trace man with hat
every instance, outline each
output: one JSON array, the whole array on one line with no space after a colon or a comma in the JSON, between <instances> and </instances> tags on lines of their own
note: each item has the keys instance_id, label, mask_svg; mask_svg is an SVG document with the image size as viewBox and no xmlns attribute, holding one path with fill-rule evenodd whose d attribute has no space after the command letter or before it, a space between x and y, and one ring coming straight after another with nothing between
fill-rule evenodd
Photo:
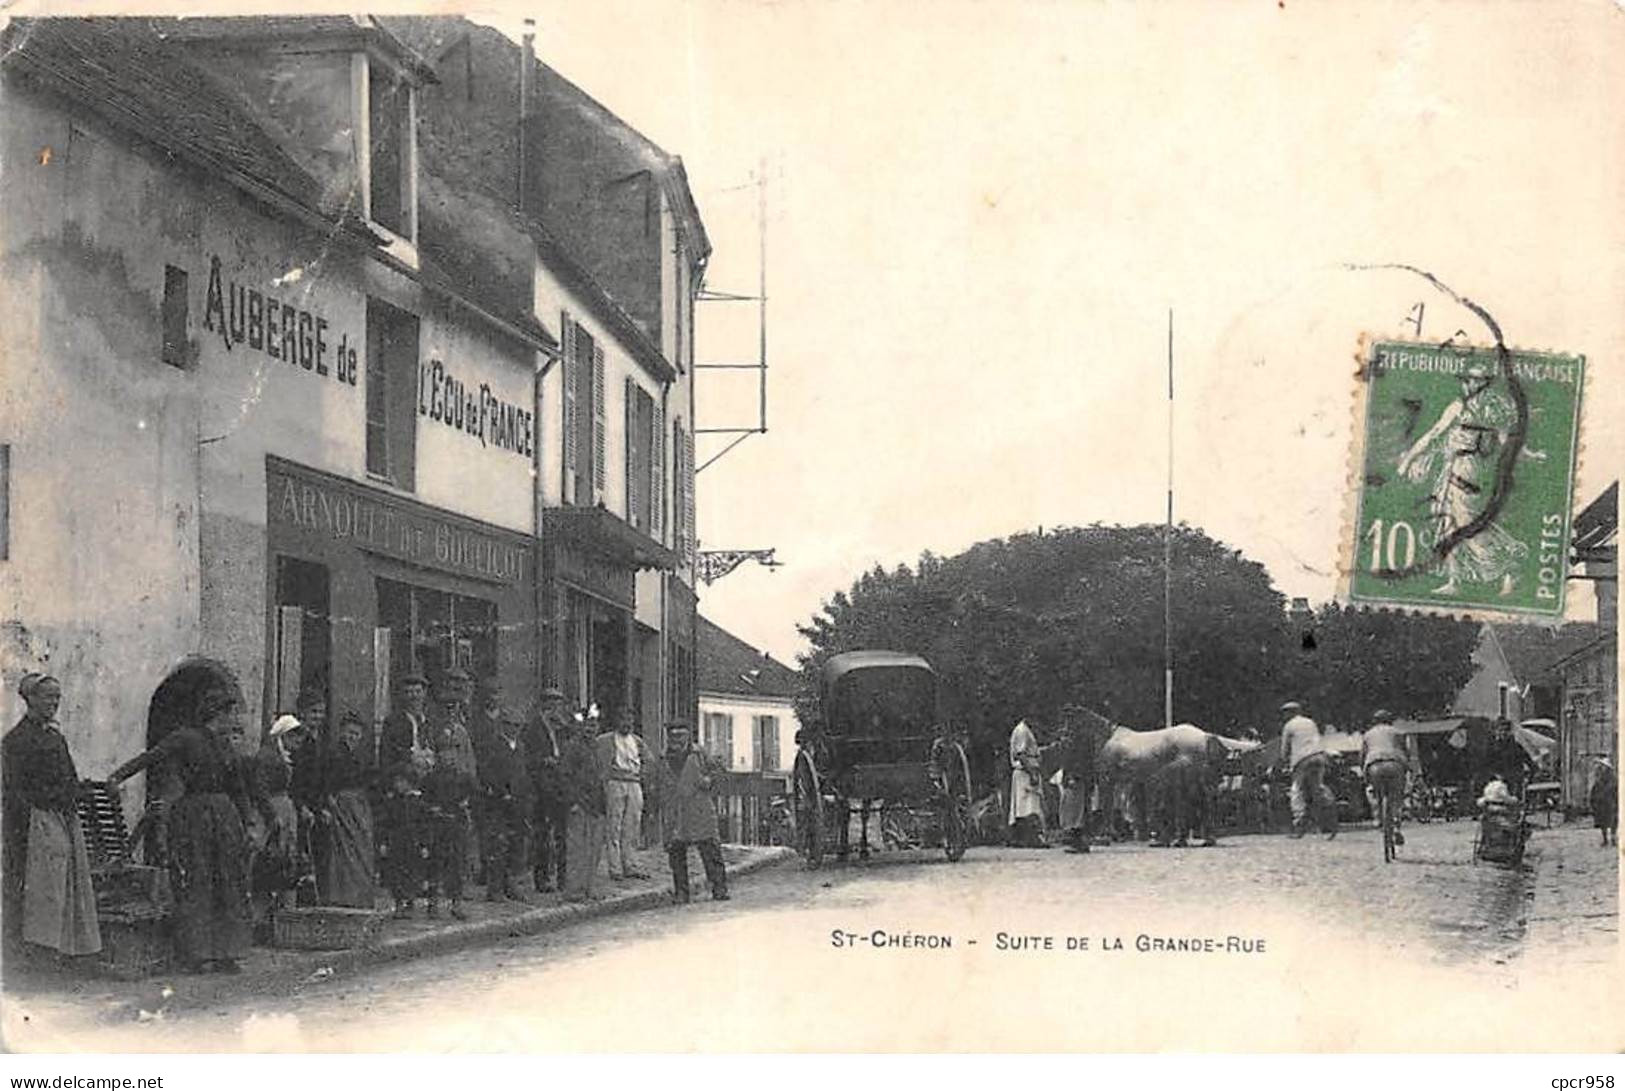
<instances>
[{"instance_id":1,"label":"man with hat","mask_svg":"<svg viewBox=\"0 0 1625 1091\"><path fill-rule=\"evenodd\" d=\"M590 712L576 715L570 722L561 742L560 777L564 799L568 808L568 859L563 885L566 899L572 901L598 901L594 886L604 843L606 804L605 780L593 731L598 718Z\"/></svg>"},{"instance_id":2,"label":"man with hat","mask_svg":"<svg viewBox=\"0 0 1625 1091\"><path fill-rule=\"evenodd\" d=\"M546 892L564 885L569 807L560 773L562 746L570 721L564 693L556 684L548 684L541 693L539 711L528 727L525 737L526 757L532 782L535 788L532 833L533 878L536 892Z\"/></svg>"},{"instance_id":3,"label":"man with hat","mask_svg":"<svg viewBox=\"0 0 1625 1091\"><path fill-rule=\"evenodd\" d=\"M437 896L449 899L451 917L466 920L462 897L470 839L470 801L478 787L477 765L466 721L473 688L471 678L464 669L454 666L444 673L438 696L438 707L430 717L429 745L435 757L424 778L424 794L430 826L430 873ZM430 916L437 916L438 904L431 900Z\"/></svg>"},{"instance_id":4,"label":"man with hat","mask_svg":"<svg viewBox=\"0 0 1625 1091\"><path fill-rule=\"evenodd\" d=\"M643 784L654 776L655 759L644 739L637 733L634 715L630 708L623 708L613 717L614 729L597 735L598 763L605 777L606 808L605 851L609 875L612 880L644 879L650 877L637 868L634 854L638 847L644 802Z\"/></svg>"},{"instance_id":5,"label":"man with hat","mask_svg":"<svg viewBox=\"0 0 1625 1091\"><path fill-rule=\"evenodd\" d=\"M434 762L427 711L428 679L415 668L399 680L399 701L383 722L379 757L380 789L382 797L380 850L382 877L393 898L397 919L411 916L414 898L426 898L429 877L430 829L422 785Z\"/></svg>"},{"instance_id":6,"label":"man with hat","mask_svg":"<svg viewBox=\"0 0 1625 1091\"><path fill-rule=\"evenodd\" d=\"M665 752L659 764L661 785L659 797L663 833L673 879L675 902L686 903L691 900L687 858L690 845L698 850L715 901L730 898L719 842L717 817L712 796L713 770L707 756L692 746L692 733L688 723L675 721L667 725Z\"/></svg>"},{"instance_id":7,"label":"man with hat","mask_svg":"<svg viewBox=\"0 0 1625 1091\"><path fill-rule=\"evenodd\" d=\"M482 840L488 901L528 901L514 886L514 874L522 872L527 862L531 817L536 805L523 737L525 717L511 708L500 708L489 730L477 736L475 751L482 794Z\"/></svg>"},{"instance_id":8,"label":"man with hat","mask_svg":"<svg viewBox=\"0 0 1625 1091\"><path fill-rule=\"evenodd\" d=\"M1361 748L1362 769L1366 783L1374 795L1379 829L1385 813L1392 813L1395 844L1404 845L1404 839L1398 828L1405 792L1410 763L1403 736L1392 723L1393 715L1383 708L1373 714L1373 722L1362 735Z\"/></svg>"},{"instance_id":9,"label":"man with hat","mask_svg":"<svg viewBox=\"0 0 1625 1091\"><path fill-rule=\"evenodd\" d=\"M1293 818L1293 838L1301 838L1311 822L1311 806L1315 811L1314 818L1328 825L1328 839L1336 836L1335 799L1325 782L1329 761L1317 724L1304 714L1300 702L1287 700L1280 708L1284 721L1281 736L1279 767L1290 774L1290 805Z\"/></svg>"}]
</instances>

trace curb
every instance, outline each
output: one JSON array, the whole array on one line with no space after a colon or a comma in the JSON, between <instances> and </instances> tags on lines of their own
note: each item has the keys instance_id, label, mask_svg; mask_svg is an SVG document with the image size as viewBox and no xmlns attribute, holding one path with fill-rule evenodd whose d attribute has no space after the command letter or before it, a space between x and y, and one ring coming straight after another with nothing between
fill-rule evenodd
<instances>
[{"instance_id":1,"label":"curb","mask_svg":"<svg viewBox=\"0 0 1625 1091\"><path fill-rule=\"evenodd\" d=\"M511 918L463 923L433 932L387 939L375 946L332 951L301 952L297 959L267 972L197 979L154 1004L160 1015L191 1011L248 996L268 997L292 993L304 984L327 983L376 966L454 952L511 939L554 932L582 922L669 905L671 893L663 888L611 897L596 903L538 907ZM782 863L796 854L792 848L778 846L726 868L730 880ZM142 1000L126 1000L102 1012L101 1021L119 1023L141 1017ZM165 987L157 980L147 983L155 990Z\"/></svg>"}]
</instances>

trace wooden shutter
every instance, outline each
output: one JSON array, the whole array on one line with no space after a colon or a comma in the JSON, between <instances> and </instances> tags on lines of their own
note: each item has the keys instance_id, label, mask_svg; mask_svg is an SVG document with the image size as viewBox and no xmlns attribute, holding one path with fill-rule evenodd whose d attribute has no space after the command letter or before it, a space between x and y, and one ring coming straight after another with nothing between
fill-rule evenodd
<instances>
[{"instance_id":1,"label":"wooden shutter","mask_svg":"<svg viewBox=\"0 0 1625 1091\"><path fill-rule=\"evenodd\" d=\"M635 528L644 529L644 523L641 504L641 495L645 482L639 474L638 449L640 445L637 423L638 413L638 396L641 392L630 375L624 378L624 449L625 517L628 523Z\"/></svg>"},{"instance_id":2,"label":"wooden shutter","mask_svg":"<svg viewBox=\"0 0 1625 1091\"><path fill-rule=\"evenodd\" d=\"M665 502L664 423L659 414L658 407L651 405L650 454L651 477L650 486L650 533L657 541L662 540Z\"/></svg>"},{"instance_id":3,"label":"wooden shutter","mask_svg":"<svg viewBox=\"0 0 1625 1091\"><path fill-rule=\"evenodd\" d=\"M684 539L680 547L686 561L692 566L694 559L696 527L695 500L695 459L693 433L684 430L683 436L684 464L681 483L684 500Z\"/></svg>"},{"instance_id":4,"label":"wooden shutter","mask_svg":"<svg viewBox=\"0 0 1625 1091\"><path fill-rule=\"evenodd\" d=\"M592 484L594 504L602 501L606 485L606 392L605 358L601 347L595 342L592 346L591 364L593 408L592 433Z\"/></svg>"},{"instance_id":5,"label":"wooden shutter","mask_svg":"<svg viewBox=\"0 0 1625 1091\"><path fill-rule=\"evenodd\" d=\"M564 312L561 319L562 352L563 420L563 481L562 503L575 503L574 487L578 461L577 422L577 371L575 326L568 312Z\"/></svg>"},{"instance_id":6,"label":"wooden shutter","mask_svg":"<svg viewBox=\"0 0 1625 1091\"><path fill-rule=\"evenodd\" d=\"M304 611L300 606L279 605L277 609L278 629L276 684L277 711L281 713L294 711L302 684L302 662Z\"/></svg>"},{"instance_id":7,"label":"wooden shutter","mask_svg":"<svg viewBox=\"0 0 1625 1091\"><path fill-rule=\"evenodd\" d=\"M760 767L763 771L775 771L781 768L780 759L778 717L772 715L760 717L762 741L762 759Z\"/></svg>"}]
</instances>

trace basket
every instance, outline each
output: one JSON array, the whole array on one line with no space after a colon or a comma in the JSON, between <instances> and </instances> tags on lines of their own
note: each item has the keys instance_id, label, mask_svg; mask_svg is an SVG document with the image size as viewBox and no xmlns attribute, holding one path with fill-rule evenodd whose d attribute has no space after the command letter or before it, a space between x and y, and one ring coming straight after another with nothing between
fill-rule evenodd
<instances>
[{"instance_id":1,"label":"basket","mask_svg":"<svg viewBox=\"0 0 1625 1091\"><path fill-rule=\"evenodd\" d=\"M93 961L95 971L104 976L127 981L137 980L162 973L169 968L171 960L171 945L168 922L161 918L135 913L99 914L99 925L102 948Z\"/></svg>"},{"instance_id":2,"label":"basket","mask_svg":"<svg viewBox=\"0 0 1625 1091\"><path fill-rule=\"evenodd\" d=\"M371 946L375 944L382 930L384 915L372 909L324 906L277 909L272 918L274 947L310 950L332 950Z\"/></svg>"}]
</instances>

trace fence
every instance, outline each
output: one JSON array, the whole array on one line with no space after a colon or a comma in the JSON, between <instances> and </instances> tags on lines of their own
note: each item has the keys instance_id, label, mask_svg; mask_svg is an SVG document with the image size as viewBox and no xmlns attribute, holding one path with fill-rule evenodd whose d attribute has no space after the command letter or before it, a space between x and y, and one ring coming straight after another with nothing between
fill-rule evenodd
<instances>
[{"instance_id":1,"label":"fence","mask_svg":"<svg viewBox=\"0 0 1625 1091\"><path fill-rule=\"evenodd\" d=\"M780 845L789 843L788 805L789 779L788 774L766 774L758 772L728 772L717 774L714 781L720 837L724 843L767 845Z\"/></svg>"}]
</instances>

